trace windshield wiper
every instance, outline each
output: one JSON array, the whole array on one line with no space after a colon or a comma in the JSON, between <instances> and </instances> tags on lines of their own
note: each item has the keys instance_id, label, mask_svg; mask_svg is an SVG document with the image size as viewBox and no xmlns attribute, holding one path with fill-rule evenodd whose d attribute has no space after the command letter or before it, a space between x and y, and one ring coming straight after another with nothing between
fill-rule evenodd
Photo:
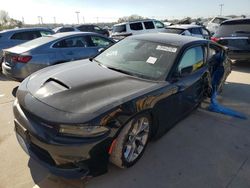
<instances>
[{"instance_id":1,"label":"windshield wiper","mask_svg":"<svg viewBox=\"0 0 250 188\"><path fill-rule=\"evenodd\" d=\"M123 70L113 67L105 66L107 68L111 70L112 70L122 73L133 76L135 76L133 73Z\"/></svg>"},{"instance_id":2,"label":"windshield wiper","mask_svg":"<svg viewBox=\"0 0 250 188\"><path fill-rule=\"evenodd\" d=\"M92 60L96 62L97 63L99 64L97 65L103 66L101 67L107 68L111 70L112 70L122 73L133 76L134 76L136 75L128 71L122 70L117 68L104 65L99 61L93 58Z\"/></svg>"}]
</instances>

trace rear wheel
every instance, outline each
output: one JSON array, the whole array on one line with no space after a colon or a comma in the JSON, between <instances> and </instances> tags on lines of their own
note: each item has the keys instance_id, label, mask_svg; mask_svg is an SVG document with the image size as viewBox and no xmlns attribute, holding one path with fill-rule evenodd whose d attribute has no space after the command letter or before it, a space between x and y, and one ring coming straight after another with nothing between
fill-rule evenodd
<instances>
[{"instance_id":1,"label":"rear wheel","mask_svg":"<svg viewBox=\"0 0 250 188\"><path fill-rule=\"evenodd\" d=\"M143 154L148 142L150 136L151 130L151 120L150 115L146 114L142 115L140 115L136 117L127 124L125 126L120 133L117 138L112 152L110 157L110 161L117 166L121 168L127 168L133 165L140 159Z\"/></svg>"}]
</instances>

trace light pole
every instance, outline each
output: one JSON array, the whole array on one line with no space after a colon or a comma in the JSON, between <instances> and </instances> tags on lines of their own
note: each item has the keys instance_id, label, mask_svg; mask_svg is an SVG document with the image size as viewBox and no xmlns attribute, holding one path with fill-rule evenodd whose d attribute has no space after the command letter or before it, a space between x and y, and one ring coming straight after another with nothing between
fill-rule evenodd
<instances>
[{"instance_id":1,"label":"light pole","mask_svg":"<svg viewBox=\"0 0 250 188\"><path fill-rule=\"evenodd\" d=\"M220 16L222 16L222 11L224 4L219 4L220 8Z\"/></svg>"},{"instance_id":2,"label":"light pole","mask_svg":"<svg viewBox=\"0 0 250 188\"><path fill-rule=\"evenodd\" d=\"M54 15L53 20L54 18L54 24L56 24L56 17Z\"/></svg>"},{"instance_id":3,"label":"light pole","mask_svg":"<svg viewBox=\"0 0 250 188\"><path fill-rule=\"evenodd\" d=\"M38 24L40 24L40 16L38 16Z\"/></svg>"},{"instance_id":4,"label":"light pole","mask_svg":"<svg viewBox=\"0 0 250 188\"><path fill-rule=\"evenodd\" d=\"M79 25L79 13L81 12L77 11L75 12L77 16L77 22Z\"/></svg>"},{"instance_id":5,"label":"light pole","mask_svg":"<svg viewBox=\"0 0 250 188\"><path fill-rule=\"evenodd\" d=\"M83 15L83 22L85 25L85 17Z\"/></svg>"}]
</instances>

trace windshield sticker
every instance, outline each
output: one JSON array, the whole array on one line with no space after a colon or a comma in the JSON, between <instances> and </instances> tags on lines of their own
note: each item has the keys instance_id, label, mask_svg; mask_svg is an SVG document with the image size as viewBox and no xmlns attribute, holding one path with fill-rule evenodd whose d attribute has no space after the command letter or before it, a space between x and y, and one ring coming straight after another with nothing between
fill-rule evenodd
<instances>
[{"instance_id":1,"label":"windshield sticker","mask_svg":"<svg viewBox=\"0 0 250 188\"><path fill-rule=\"evenodd\" d=\"M118 52L116 51L112 51L106 54L107 58L109 56L117 56Z\"/></svg>"},{"instance_id":2,"label":"windshield sticker","mask_svg":"<svg viewBox=\"0 0 250 188\"><path fill-rule=\"evenodd\" d=\"M156 49L157 50L159 50L169 52L176 53L177 49L178 48L165 46L158 45Z\"/></svg>"},{"instance_id":3,"label":"windshield sticker","mask_svg":"<svg viewBox=\"0 0 250 188\"><path fill-rule=\"evenodd\" d=\"M155 63L157 60L157 58L153 57L150 56L147 60L146 62L150 64L155 64Z\"/></svg>"}]
</instances>

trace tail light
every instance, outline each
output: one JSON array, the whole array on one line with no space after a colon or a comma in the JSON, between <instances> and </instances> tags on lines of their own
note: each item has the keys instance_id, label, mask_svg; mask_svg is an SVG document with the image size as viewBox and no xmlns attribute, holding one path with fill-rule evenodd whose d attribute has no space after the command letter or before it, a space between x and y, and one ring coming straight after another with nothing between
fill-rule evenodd
<instances>
[{"instance_id":1,"label":"tail light","mask_svg":"<svg viewBox=\"0 0 250 188\"><path fill-rule=\"evenodd\" d=\"M221 39L216 37L215 37L211 37L211 40L215 42L217 42Z\"/></svg>"},{"instance_id":2,"label":"tail light","mask_svg":"<svg viewBox=\"0 0 250 188\"><path fill-rule=\"evenodd\" d=\"M12 59L12 61L16 62L25 63L29 62L32 58L32 56L14 56L10 59Z\"/></svg>"}]
</instances>

